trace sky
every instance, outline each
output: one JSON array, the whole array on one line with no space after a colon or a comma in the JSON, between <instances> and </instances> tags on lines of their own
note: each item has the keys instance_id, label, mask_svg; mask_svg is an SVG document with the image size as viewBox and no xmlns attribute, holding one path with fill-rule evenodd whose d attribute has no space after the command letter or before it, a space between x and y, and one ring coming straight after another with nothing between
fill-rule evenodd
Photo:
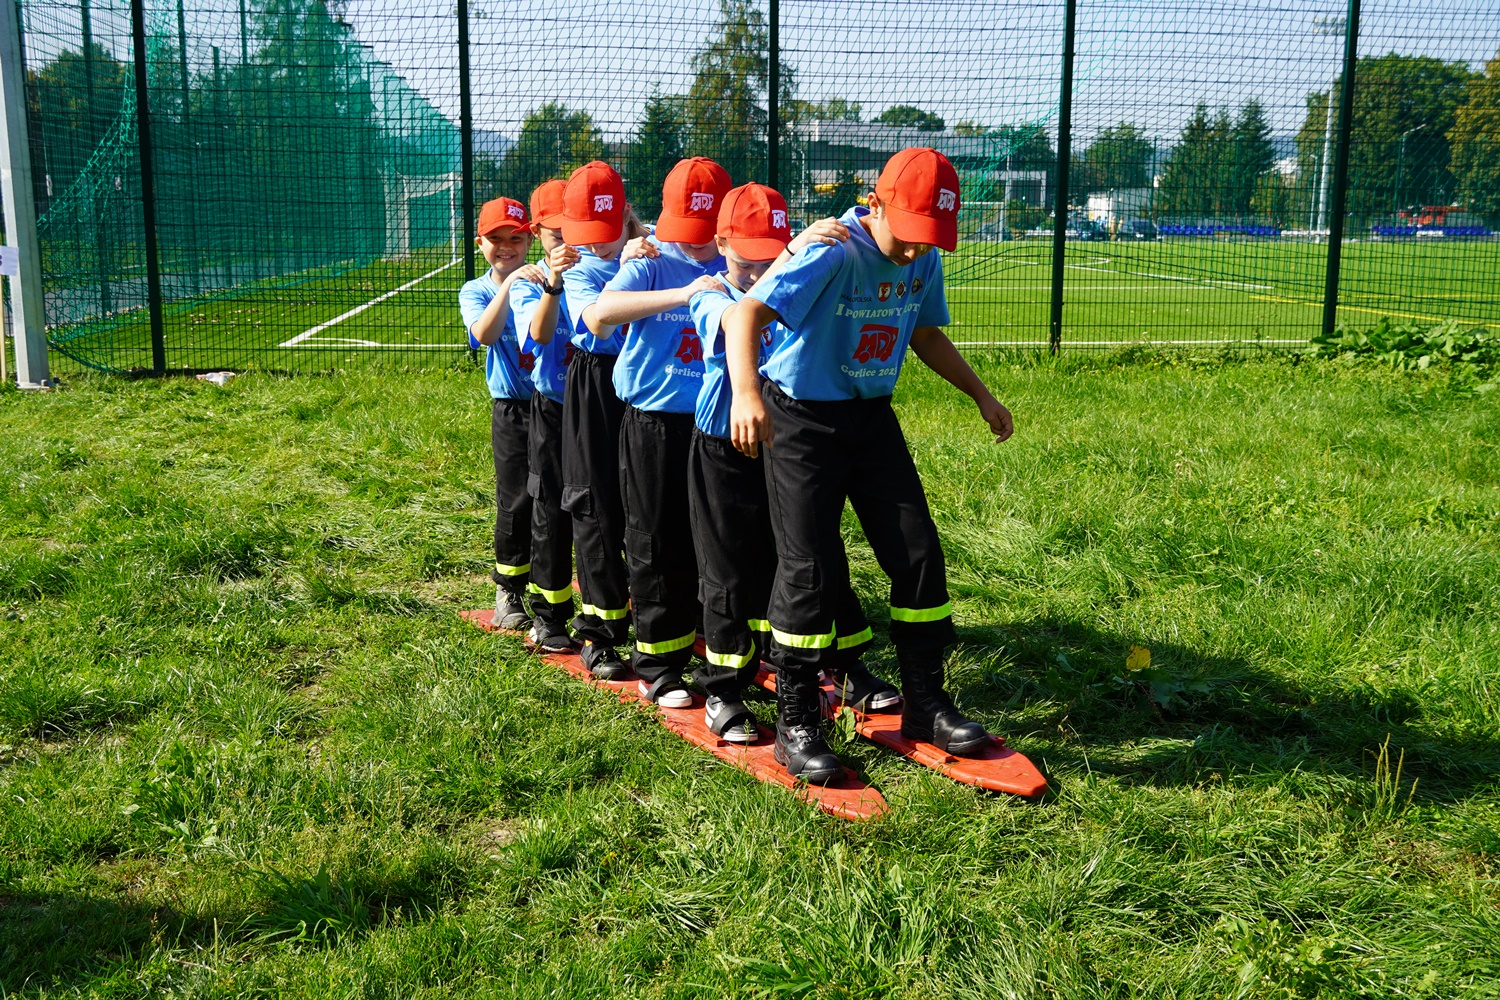
<instances>
[{"instance_id":1,"label":"sky","mask_svg":"<svg viewBox=\"0 0 1500 1000\"><path fill-rule=\"evenodd\" d=\"M1116 122L1131 122L1170 142L1198 102L1236 108L1254 97L1265 106L1274 132L1287 135L1301 126L1308 92L1326 89L1341 67L1343 37L1326 22L1344 13L1340 0L1079 0L1073 117L1079 142ZM781 0L782 62L795 72L798 97L816 101L839 97L862 104L866 118L893 104L915 104L947 119L991 125L1056 122L1063 27L1062 0ZM550 5L471 0L471 53L475 126L514 136L527 112L549 99L589 111L611 139L627 136L651 92L683 93L693 81L692 55L714 31L718 0L573 0ZM458 120L459 101L453 0L345 0L344 15L361 41L450 119ZM1359 51L1362 56L1394 52L1463 61L1477 71L1500 50L1500 0L1364 0ZM238 0L185 0L192 64L206 69L216 43L226 61L238 54ZM29 62L78 45L78 5L26 0ZM122 56L128 53L128 5L122 0L93 0L95 37ZM148 9L175 33L175 2L148 0Z\"/></svg>"}]
</instances>

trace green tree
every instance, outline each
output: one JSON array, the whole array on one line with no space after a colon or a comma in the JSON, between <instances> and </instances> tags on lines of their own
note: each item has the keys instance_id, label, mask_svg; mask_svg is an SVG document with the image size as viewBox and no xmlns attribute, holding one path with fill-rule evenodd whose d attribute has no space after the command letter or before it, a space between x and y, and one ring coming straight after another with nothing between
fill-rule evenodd
<instances>
[{"instance_id":1,"label":"green tree","mask_svg":"<svg viewBox=\"0 0 1500 1000\"><path fill-rule=\"evenodd\" d=\"M1448 134L1454 126L1458 109L1464 104L1472 75L1462 62L1445 63L1435 57L1391 54L1358 60L1350 146L1348 211L1361 222L1408 205L1446 203L1455 191ZM1308 97L1308 112L1298 136L1299 163L1312 191L1320 183L1328 122L1328 91ZM1341 77L1334 81L1333 94L1341 88ZM1332 116L1336 126L1338 107Z\"/></svg>"},{"instance_id":2,"label":"green tree","mask_svg":"<svg viewBox=\"0 0 1500 1000\"><path fill-rule=\"evenodd\" d=\"M1136 125L1123 122L1115 126L1102 130L1097 138L1083 151L1080 168L1079 190L1088 192L1127 188L1142 188L1150 185L1155 152L1153 144Z\"/></svg>"},{"instance_id":3,"label":"green tree","mask_svg":"<svg viewBox=\"0 0 1500 1000\"><path fill-rule=\"evenodd\" d=\"M873 121L893 126L913 127L923 131L942 131L945 127L944 119L940 116L912 105L894 105L881 112Z\"/></svg>"},{"instance_id":4,"label":"green tree","mask_svg":"<svg viewBox=\"0 0 1500 1000\"><path fill-rule=\"evenodd\" d=\"M862 108L861 104L849 102L842 98L834 98L821 102L806 101L795 98L781 103L781 115L790 121L803 122L818 120L829 121L844 121L857 122L861 121Z\"/></svg>"},{"instance_id":5,"label":"green tree","mask_svg":"<svg viewBox=\"0 0 1500 1000\"><path fill-rule=\"evenodd\" d=\"M681 98L656 92L647 100L629 148L625 181L629 199L642 218L653 219L660 213L662 185L667 175L685 153L688 137L688 124Z\"/></svg>"},{"instance_id":6,"label":"green tree","mask_svg":"<svg viewBox=\"0 0 1500 1000\"><path fill-rule=\"evenodd\" d=\"M1211 117L1206 105L1200 103L1183 129L1178 143L1172 150L1163 171L1157 204L1161 215L1186 219L1206 218L1219 214L1225 201L1223 175L1231 154L1233 124L1227 112L1221 110Z\"/></svg>"},{"instance_id":7,"label":"green tree","mask_svg":"<svg viewBox=\"0 0 1500 1000\"><path fill-rule=\"evenodd\" d=\"M1250 100L1241 110L1235 120L1230 139L1230 156L1229 171L1223 178L1224 186L1221 211L1236 216L1257 214L1254 209L1255 197L1263 178L1272 172L1276 157L1269 126L1262 105L1256 100Z\"/></svg>"},{"instance_id":8,"label":"green tree","mask_svg":"<svg viewBox=\"0 0 1500 1000\"><path fill-rule=\"evenodd\" d=\"M566 177L577 167L604 156L605 148L602 134L586 111L570 109L558 102L548 102L533 111L524 119L517 143L505 155L500 166L500 188L512 197L525 199L537 185L555 177Z\"/></svg>"},{"instance_id":9,"label":"green tree","mask_svg":"<svg viewBox=\"0 0 1500 1000\"><path fill-rule=\"evenodd\" d=\"M1469 83L1467 103L1457 110L1454 123L1446 135L1452 153L1451 168L1459 196L1470 211L1482 214L1490 226L1500 226L1500 52L1487 64L1484 76Z\"/></svg>"},{"instance_id":10,"label":"green tree","mask_svg":"<svg viewBox=\"0 0 1500 1000\"><path fill-rule=\"evenodd\" d=\"M44 127L35 128L32 141L35 179L39 190L44 193L48 176L51 180L54 197L78 177L101 138L117 116L130 81L130 69L97 43L92 44L88 53L66 49L51 60L27 73L27 97L32 120ZM89 95L92 76L92 101Z\"/></svg>"},{"instance_id":11,"label":"green tree","mask_svg":"<svg viewBox=\"0 0 1500 1000\"><path fill-rule=\"evenodd\" d=\"M764 176L766 137L768 117L765 102L769 64L766 26L762 10L750 0L720 0L720 24L705 46L691 57L695 75L685 103L691 154L709 156L726 169L736 184ZM790 79L783 88L784 98Z\"/></svg>"}]
</instances>

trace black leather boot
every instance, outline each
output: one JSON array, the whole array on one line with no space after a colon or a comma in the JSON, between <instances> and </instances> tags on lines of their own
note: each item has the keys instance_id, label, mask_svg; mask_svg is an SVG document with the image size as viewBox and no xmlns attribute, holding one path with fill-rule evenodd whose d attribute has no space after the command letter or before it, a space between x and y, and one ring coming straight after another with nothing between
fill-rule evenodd
<instances>
[{"instance_id":1,"label":"black leather boot","mask_svg":"<svg viewBox=\"0 0 1500 1000\"><path fill-rule=\"evenodd\" d=\"M826 785L841 774L843 765L825 742L822 727L821 697L816 671L803 668L780 670L777 676L778 714L773 754L776 761L786 767L789 774L795 778L813 784Z\"/></svg>"},{"instance_id":2,"label":"black leather boot","mask_svg":"<svg viewBox=\"0 0 1500 1000\"><path fill-rule=\"evenodd\" d=\"M982 748L990 737L981 724L965 718L958 710L943 688L944 676L941 650L910 650L897 647L904 699L901 732L904 737L929 743L948 753L959 755Z\"/></svg>"}]
</instances>

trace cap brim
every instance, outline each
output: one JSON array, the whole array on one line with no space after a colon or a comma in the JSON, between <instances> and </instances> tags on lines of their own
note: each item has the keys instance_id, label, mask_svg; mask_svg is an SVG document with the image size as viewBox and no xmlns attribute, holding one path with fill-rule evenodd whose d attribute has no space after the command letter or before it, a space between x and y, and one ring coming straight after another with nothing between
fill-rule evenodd
<instances>
[{"instance_id":1,"label":"cap brim","mask_svg":"<svg viewBox=\"0 0 1500 1000\"><path fill-rule=\"evenodd\" d=\"M786 248L788 243L778 239L769 237L757 238L746 238L732 237L725 240L728 246L736 253L748 261L760 261L771 260L779 256Z\"/></svg>"},{"instance_id":2,"label":"cap brim","mask_svg":"<svg viewBox=\"0 0 1500 1000\"><path fill-rule=\"evenodd\" d=\"M560 212L556 214L539 218L534 221L544 228L553 229L561 229L565 222L565 215Z\"/></svg>"},{"instance_id":3,"label":"cap brim","mask_svg":"<svg viewBox=\"0 0 1500 1000\"><path fill-rule=\"evenodd\" d=\"M716 236L717 220L676 216L663 213L659 216L654 236L660 241L701 245L712 242Z\"/></svg>"},{"instance_id":4,"label":"cap brim","mask_svg":"<svg viewBox=\"0 0 1500 1000\"><path fill-rule=\"evenodd\" d=\"M951 253L957 248L957 219L938 219L896 208L886 204L885 211L891 233L902 242L929 244Z\"/></svg>"},{"instance_id":5,"label":"cap brim","mask_svg":"<svg viewBox=\"0 0 1500 1000\"><path fill-rule=\"evenodd\" d=\"M565 242L570 245L581 246L613 242L619 238L623 230L623 218L617 221L599 220L574 221L565 218L561 226Z\"/></svg>"}]
</instances>

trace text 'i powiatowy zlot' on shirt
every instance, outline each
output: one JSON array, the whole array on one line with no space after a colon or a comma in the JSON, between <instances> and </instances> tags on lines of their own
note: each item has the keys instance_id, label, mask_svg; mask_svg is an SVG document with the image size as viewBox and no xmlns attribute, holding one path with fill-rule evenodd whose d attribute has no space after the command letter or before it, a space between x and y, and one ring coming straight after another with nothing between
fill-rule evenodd
<instances>
[{"instance_id":1,"label":"text 'i powiatowy zlot' on shirt","mask_svg":"<svg viewBox=\"0 0 1500 1000\"><path fill-rule=\"evenodd\" d=\"M596 302L598 295L619 270L618 257L605 261L586 248L577 248L581 259L573 266L563 273L565 306L573 328L570 340L575 348L594 354L617 355L623 343L623 333L627 328L624 324L606 337L598 337L592 333L583 319L585 309Z\"/></svg>"},{"instance_id":2,"label":"text 'i powiatowy zlot' on shirt","mask_svg":"<svg viewBox=\"0 0 1500 1000\"><path fill-rule=\"evenodd\" d=\"M773 308L782 319L782 329L760 371L794 400L821 401L891 396L915 328L940 327L951 322L944 294L940 254L934 249L907 266L897 265L884 256L859 221L869 210L856 206L839 219L851 232L848 240L830 245L812 244L776 272L759 281L747 295Z\"/></svg>"},{"instance_id":3,"label":"text 'i powiatowy zlot' on shirt","mask_svg":"<svg viewBox=\"0 0 1500 1000\"><path fill-rule=\"evenodd\" d=\"M520 332L522 352L532 354L536 360L530 374L536 391L554 402L562 403L568 366L575 348L569 339L573 329L566 302L559 303L557 327L552 340L547 345L541 345L530 339L531 320L546 298L540 284L518 278L511 286L510 303L515 328Z\"/></svg>"},{"instance_id":4,"label":"text 'i powiatowy zlot' on shirt","mask_svg":"<svg viewBox=\"0 0 1500 1000\"><path fill-rule=\"evenodd\" d=\"M715 276L728 290L728 294L713 290L697 292L690 301L689 309L702 346L704 366L704 375L695 410L695 424L704 433L721 438L729 438L729 424L733 390L728 376L724 338L720 327L725 310L745 296L729 279L726 271ZM760 331L760 349L759 364L763 366L769 358L774 337L780 325L773 322Z\"/></svg>"},{"instance_id":5,"label":"text 'i powiatowy zlot' on shirt","mask_svg":"<svg viewBox=\"0 0 1500 1000\"><path fill-rule=\"evenodd\" d=\"M493 398L529 399L532 391L531 370L534 360L533 355L521 353L512 311L504 312L504 327L499 338L487 348L485 360L486 381ZM459 292L459 304L470 347L476 350L482 346L471 330L490 303L501 291L491 271L464 283Z\"/></svg>"},{"instance_id":6,"label":"text 'i powiatowy zlot' on shirt","mask_svg":"<svg viewBox=\"0 0 1500 1000\"><path fill-rule=\"evenodd\" d=\"M684 305L631 322L612 380L617 394L624 402L641 410L656 412L693 413L704 373L702 348L688 306ZM607 290L630 292L682 289L701 276L718 274L726 265L721 255L703 263L692 260L674 243L661 243L651 236L650 241L661 249L659 257L639 257L626 262L607 286Z\"/></svg>"}]
</instances>

